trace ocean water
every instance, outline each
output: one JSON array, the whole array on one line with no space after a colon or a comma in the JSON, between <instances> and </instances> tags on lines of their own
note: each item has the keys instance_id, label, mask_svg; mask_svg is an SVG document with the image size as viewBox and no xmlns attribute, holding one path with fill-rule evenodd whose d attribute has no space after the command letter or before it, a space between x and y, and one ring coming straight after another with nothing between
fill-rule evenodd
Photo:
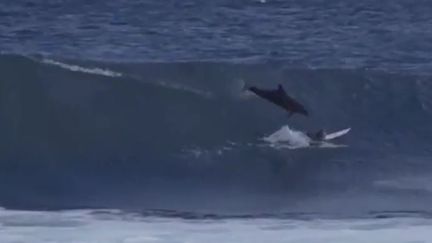
<instances>
[{"instance_id":1,"label":"ocean water","mask_svg":"<svg viewBox=\"0 0 432 243\"><path fill-rule=\"evenodd\" d=\"M141 1L43 1L0 1L0 207L0 242L370 242L430 242L432 191L432 4L427 1L299 1L295 0ZM246 84L272 89L281 83L287 92L303 104L310 113L309 117L295 115L289 119L284 111L242 90ZM325 129L331 132L349 127L352 131L335 142L335 146L308 147L303 133ZM275 140L289 142L289 146L279 146Z\"/></svg>"},{"instance_id":2,"label":"ocean water","mask_svg":"<svg viewBox=\"0 0 432 243\"><path fill-rule=\"evenodd\" d=\"M288 243L307 242L315 243L326 242L344 243L349 242L395 243L404 242L430 242L432 222L430 218L422 218L417 215L406 215L398 218L328 219L290 218L191 218L151 216L143 218L138 214L125 213L114 210L101 210L97 211L85 210L60 211L46 213L8 210L3 212L0 216L1 228L0 240L5 243L28 242L40 243L51 242L68 242L141 243L168 242L280 242Z\"/></svg>"}]
</instances>

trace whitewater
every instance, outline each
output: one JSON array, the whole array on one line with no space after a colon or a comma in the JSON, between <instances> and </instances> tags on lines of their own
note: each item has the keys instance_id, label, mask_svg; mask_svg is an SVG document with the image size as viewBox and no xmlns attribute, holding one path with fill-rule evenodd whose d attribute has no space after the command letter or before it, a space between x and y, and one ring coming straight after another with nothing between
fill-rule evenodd
<instances>
[{"instance_id":1,"label":"whitewater","mask_svg":"<svg viewBox=\"0 0 432 243\"><path fill-rule=\"evenodd\" d=\"M391 243L408 242L430 242L432 222L430 218L424 218L407 214L401 217L353 219L294 219L248 218L196 219L160 217L154 216L143 217L138 214L124 213L114 210L77 210L54 212L2 211L0 218L0 240L5 243L28 242L40 243L45 242L62 242L66 243L79 242L131 243L172 242L260 242L268 241L273 242L332 242L337 243L352 242Z\"/></svg>"}]
</instances>

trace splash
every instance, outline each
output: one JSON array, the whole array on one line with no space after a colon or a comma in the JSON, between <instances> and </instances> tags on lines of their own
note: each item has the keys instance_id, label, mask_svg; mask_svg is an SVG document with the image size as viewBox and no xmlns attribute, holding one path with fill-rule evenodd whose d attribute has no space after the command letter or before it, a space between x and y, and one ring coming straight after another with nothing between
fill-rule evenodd
<instances>
[{"instance_id":1,"label":"splash","mask_svg":"<svg viewBox=\"0 0 432 243\"><path fill-rule=\"evenodd\" d=\"M289 148L298 148L309 147L311 140L305 133L292 129L287 125L283 125L280 129L268 136L263 138L263 140L267 142L276 147L285 146Z\"/></svg>"}]
</instances>

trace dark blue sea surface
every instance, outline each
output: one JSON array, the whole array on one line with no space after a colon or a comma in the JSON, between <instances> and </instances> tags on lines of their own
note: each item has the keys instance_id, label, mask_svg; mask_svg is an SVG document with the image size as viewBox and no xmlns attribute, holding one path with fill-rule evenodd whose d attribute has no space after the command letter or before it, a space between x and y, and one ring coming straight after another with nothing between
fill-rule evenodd
<instances>
[{"instance_id":1,"label":"dark blue sea surface","mask_svg":"<svg viewBox=\"0 0 432 243\"><path fill-rule=\"evenodd\" d=\"M0 38L2 51L23 54L40 54L79 59L107 60L115 62L196 61L208 60L217 61L260 61L276 59L310 67L353 68L361 68L430 72L432 53L432 4L428 1L387 0L379 1L366 0L362 1L346 0L325 1L319 0L300 1L296 0L271 0L264 2L251 0L181 1L132 0L128 1L62 1L58 0L36 1L19 1L1 1L0 6Z\"/></svg>"},{"instance_id":2,"label":"dark blue sea surface","mask_svg":"<svg viewBox=\"0 0 432 243\"><path fill-rule=\"evenodd\" d=\"M377 1L293 1L286 0L184 1L62 1L58 0L36 1L0 1L0 205L4 207L32 209L52 209L102 207L136 210L162 209L192 212L264 214L274 215L280 212L308 213L411 212L429 211L432 199L432 4L428 1L387 0ZM296 130L309 131L325 128L332 131L351 126L352 131L341 140L349 147L328 149L312 148L292 150L264 146L260 139L287 124ZM243 95L243 84L271 88L280 83L310 111L310 117L294 116L289 119L283 111L255 97Z\"/></svg>"}]
</instances>

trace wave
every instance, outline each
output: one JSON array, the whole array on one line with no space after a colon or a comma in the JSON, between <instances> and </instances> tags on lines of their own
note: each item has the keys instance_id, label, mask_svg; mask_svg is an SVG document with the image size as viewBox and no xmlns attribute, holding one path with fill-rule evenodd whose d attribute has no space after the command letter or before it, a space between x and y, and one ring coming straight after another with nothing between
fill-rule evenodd
<instances>
[{"instance_id":1,"label":"wave","mask_svg":"<svg viewBox=\"0 0 432 243\"><path fill-rule=\"evenodd\" d=\"M286 125L282 127L277 131L268 136L263 138L263 140L268 142L276 146L279 144L284 143L290 148L296 148L309 147L311 140L305 133L291 129L290 129L288 125Z\"/></svg>"},{"instance_id":2,"label":"wave","mask_svg":"<svg viewBox=\"0 0 432 243\"><path fill-rule=\"evenodd\" d=\"M432 116L432 83L430 77L387 73L364 70L294 68L282 62L252 64L205 62L155 63L116 63L38 58L3 54L0 58L0 134L0 205L19 207L54 207L103 206L149 208L193 209L207 207L225 210L243 208L262 210L270 208L295 208L299 200L308 200L321 193L328 195L342 195L354 189L361 194L381 194L384 189L377 190L374 182L398 177L404 171L414 175L430 168L432 129L430 123ZM261 139L288 125L291 133L313 131L323 128L330 130L352 127L353 131L342 139L350 148L326 150L285 150L266 145ZM311 118L295 117L288 119L284 112L252 95L241 92L240 79L247 84L271 88L279 83L283 84L288 93L304 104L311 113ZM387 193L393 198L393 188ZM399 193L410 193L405 188ZM429 198L427 190L423 196Z\"/></svg>"}]
</instances>

